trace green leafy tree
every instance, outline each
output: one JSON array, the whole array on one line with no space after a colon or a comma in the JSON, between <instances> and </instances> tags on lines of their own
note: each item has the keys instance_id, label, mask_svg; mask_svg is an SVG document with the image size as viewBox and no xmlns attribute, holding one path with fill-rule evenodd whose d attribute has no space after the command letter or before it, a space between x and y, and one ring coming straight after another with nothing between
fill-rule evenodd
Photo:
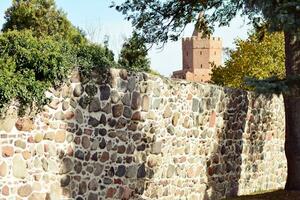
<instances>
[{"instance_id":1,"label":"green leafy tree","mask_svg":"<svg viewBox=\"0 0 300 200\"><path fill-rule=\"evenodd\" d=\"M124 68L129 70L130 71L143 71L147 72L150 71L150 61L148 57L147 58L148 54L144 39L140 37L139 36L138 34L134 32L131 38L123 44L118 62L121 68Z\"/></svg>"},{"instance_id":2,"label":"green leafy tree","mask_svg":"<svg viewBox=\"0 0 300 200\"><path fill-rule=\"evenodd\" d=\"M256 79L265 79L273 76L281 78L285 77L284 61L285 57L284 46L284 37L282 33L266 33L262 39L261 39L259 31L251 34L247 40L241 40L239 39L235 41L236 49L229 51L229 59L225 62L225 66L215 66L212 70L212 76L211 81L218 85L244 89L251 89L245 82L245 77L250 77Z\"/></svg>"},{"instance_id":3,"label":"green leafy tree","mask_svg":"<svg viewBox=\"0 0 300 200\"><path fill-rule=\"evenodd\" d=\"M9 31L0 35L0 108L3 108L6 104L15 99L19 101L22 107L30 106L34 104L40 106L47 102L44 96L46 89L52 85L59 85L66 77L71 68L74 61L72 48L69 43L62 40L55 40L51 37L38 38L34 37L32 31L26 30L28 31Z\"/></svg>"},{"instance_id":4,"label":"green leafy tree","mask_svg":"<svg viewBox=\"0 0 300 200\"><path fill-rule=\"evenodd\" d=\"M230 21L239 14L246 16L256 25L260 24L263 20L267 24L267 28L271 31L283 31L285 40L285 59L286 79L295 81L289 81L289 92L284 94L286 121L286 138L285 149L288 165L288 175L286 185L286 190L300 190L300 118L299 114L300 110L300 90L299 86L300 64L300 0L232 0L228 1L220 0L157 0L145 1L127 0L119 5L111 5L125 15L126 19L130 20L140 35L144 37L148 43L158 43L165 42L169 40L177 40L187 24L195 22L198 29L203 30L207 34L213 31L213 27L217 23L221 26L229 25ZM200 20L197 20L199 13L202 13Z\"/></svg>"},{"instance_id":5,"label":"green leafy tree","mask_svg":"<svg viewBox=\"0 0 300 200\"><path fill-rule=\"evenodd\" d=\"M31 29L35 37L41 37L45 35L52 36L59 36L75 43L81 43L84 39L81 31L75 28L67 18L65 13L61 10L57 9L54 0L13 0L12 6L6 10L5 17L6 21L3 26L2 31L4 32L10 30L19 30Z\"/></svg>"}]
</instances>

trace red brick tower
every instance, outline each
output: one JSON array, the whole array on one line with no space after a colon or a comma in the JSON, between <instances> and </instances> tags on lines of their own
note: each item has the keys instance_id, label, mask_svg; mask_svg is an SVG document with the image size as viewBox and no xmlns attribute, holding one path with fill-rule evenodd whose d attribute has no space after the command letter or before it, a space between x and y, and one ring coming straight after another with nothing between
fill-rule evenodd
<instances>
[{"instance_id":1,"label":"red brick tower","mask_svg":"<svg viewBox=\"0 0 300 200\"><path fill-rule=\"evenodd\" d=\"M182 70L173 72L172 78L186 79L186 80L198 82L208 82L211 78L210 74L211 74L211 63L215 63L217 65L222 65L222 42L221 38L212 37L208 38L202 38L202 34L195 30L192 37L182 39L182 48L183 68Z\"/></svg>"}]
</instances>

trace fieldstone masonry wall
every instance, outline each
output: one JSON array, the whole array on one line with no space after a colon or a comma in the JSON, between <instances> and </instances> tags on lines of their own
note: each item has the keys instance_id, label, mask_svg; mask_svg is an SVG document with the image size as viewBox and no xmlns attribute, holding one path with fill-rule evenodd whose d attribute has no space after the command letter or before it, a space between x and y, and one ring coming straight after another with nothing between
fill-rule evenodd
<instances>
[{"instance_id":1,"label":"fieldstone masonry wall","mask_svg":"<svg viewBox=\"0 0 300 200\"><path fill-rule=\"evenodd\" d=\"M284 186L286 175L286 161L284 153L284 112L282 98L277 96L265 97L242 91L223 88L211 85L169 80L144 74L129 75L123 70L112 70L108 73L101 74L93 73L90 80L80 78L77 72L73 73L70 81L59 89L46 93L53 101L40 113L33 117L18 118L12 113L0 122L0 199L27 199L31 200L58 199L94 200L107 199L189 199L194 200L214 199L251 193L263 190L278 189Z\"/></svg>"}]
</instances>

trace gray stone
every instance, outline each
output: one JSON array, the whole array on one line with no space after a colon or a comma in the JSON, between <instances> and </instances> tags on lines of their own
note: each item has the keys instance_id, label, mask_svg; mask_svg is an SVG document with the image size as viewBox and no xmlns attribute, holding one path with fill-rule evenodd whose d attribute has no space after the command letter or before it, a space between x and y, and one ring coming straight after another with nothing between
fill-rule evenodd
<instances>
[{"instance_id":1,"label":"gray stone","mask_svg":"<svg viewBox=\"0 0 300 200\"><path fill-rule=\"evenodd\" d=\"M78 123L81 124L83 123L83 115L80 109L76 109L75 114L75 118Z\"/></svg>"},{"instance_id":2,"label":"gray stone","mask_svg":"<svg viewBox=\"0 0 300 200\"><path fill-rule=\"evenodd\" d=\"M140 93L136 92L133 92L132 96L131 107L131 108L135 110L139 109L139 108L141 105L141 97Z\"/></svg>"},{"instance_id":3,"label":"gray stone","mask_svg":"<svg viewBox=\"0 0 300 200\"><path fill-rule=\"evenodd\" d=\"M74 166L74 169L77 174L79 174L80 173L82 169L82 165L81 162L77 161Z\"/></svg>"},{"instance_id":4,"label":"gray stone","mask_svg":"<svg viewBox=\"0 0 300 200\"><path fill-rule=\"evenodd\" d=\"M123 105L121 104L117 104L118 105L115 105L112 107L112 111L113 117L118 118L116 117L120 117L123 113Z\"/></svg>"},{"instance_id":5,"label":"gray stone","mask_svg":"<svg viewBox=\"0 0 300 200\"><path fill-rule=\"evenodd\" d=\"M137 178L142 178L146 177L145 165L143 162L142 166L141 164L137 171Z\"/></svg>"},{"instance_id":6,"label":"gray stone","mask_svg":"<svg viewBox=\"0 0 300 200\"><path fill-rule=\"evenodd\" d=\"M90 190L96 191L98 187L98 183L96 179L92 179L88 184L89 191Z\"/></svg>"},{"instance_id":7,"label":"gray stone","mask_svg":"<svg viewBox=\"0 0 300 200\"><path fill-rule=\"evenodd\" d=\"M125 93L122 99L122 103L125 105L130 106L131 102L130 93Z\"/></svg>"},{"instance_id":8,"label":"gray stone","mask_svg":"<svg viewBox=\"0 0 300 200\"><path fill-rule=\"evenodd\" d=\"M81 195L85 194L87 191L87 186L86 182L82 182L80 183L79 184L79 189L78 193Z\"/></svg>"},{"instance_id":9,"label":"gray stone","mask_svg":"<svg viewBox=\"0 0 300 200\"><path fill-rule=\"evenodd\" d=\"M99 112L101 109L100 101L98 97L94 97L91 101L89 105L89 112Z\"/></svg>"},{"instance_id":10,"label":"gray stone","mask_svg":"<svg viewBox=\"0 0 300 200\"><path fill-rule=\"evenodd\" d=\"M117 131L116 134L117 137L121 140L125 142L128 141L128 133L125 131Z\"/></svg>"},{"instance_id":11,"label":"gray stone","mask_svg":"<svg viewBox=\"0 0 300 200\"><path fill-rule=\"evenodd\" d=\"M112 92L111 90L111 99L112 103L118 103L118 102L120 99L119 93L117 91L113 90Z\"/></svg>"},{"instance_id":12,"label":"gray stone","mask_svg":"<svg viewBox=\"0 0 300 200\"><path fill-rule=\"evenodd\" d=\"M123 165L122 165L118 166L118 167L115 175L121 177L125 175L126 171L126 167Z\"/></svg>"},{"instance_id":13,"label":"gray stone","mask_svg":"<svg viewBox=\"0 0 300 200\"><path fill-rule=\"evenodd\" d=\"M158 110L160 105L161 101L160 99L154 99L153 101L152 108L156 110Z\"/></svg>"},{"instance_id":14,"label":"gray stone","mask_svg":"<svg viewBox=\"0 0 300 200\"><path fill-rule=\"evenodd\" d=\"M61 187L65 187L69 185L70 183L71 178L70 177L69 175L65 175L61 177L60 182Z\"/></svg>"},{"instance_id":15,"label":"gray stone","mask_svg":"<svg viewBox=\"0 0 300 200\"><path fill-rule=\"evenodd\" d=\"M192 107L192 111L194 112L198 112L199 110L199 105L200 103L198 99L193 98Z\"/></svg>"},{"instance_id":16,"label":"gray stone","mask_svg":"<svg viewBox=\"0 0 300 200\"><path fill-rule=\"evenodd\" d=\"M75 153L75 157L81 160L84 160L84 154L81 150L77 150Z\"/></svg>"},{"instance_id":17,"label":"gray stone","mask_svg":"<svg viewBox=\"0 0 300 200\"><path fill-rule=\"evenodd\" d=\"M14 144L16 147L21 147L19 148L25 149L26 147L26 143L22 140L16 140Z\"/></svg>"},{"instance_id":18,"label":"gray stone","mask_svg":"<svg viewBox=\"0 0 300 200\"><path fill-rule=\"evenodd\" d=\"M48 163L46 159L44 158L43 157L41 161L42 163L42 167L44 171L48 171Z\"/></svg>"},{"instance_id":19,"label":"gray stone","mask_svg":"<svg viewBox=\"0 0 300 200\"><path fill-rule=\"evenodd\" d=\"M101 87L100 85L100 100L108 100L110 96L110 87L106 85L102 85Z\"/></svg>"},{"instance_id":20,"label":"gray stone","mask_svg":"<svg viewBox=\"0 0 300 200\"><path fill-rule=\"evenodd\" d=\"M99 120L100 124L103 124L105 126L107 122L106 119L106 117L103 113L100 118L100 122Z\"/></svg>"},{"instance_id":21,"label":"gray stone","mask_svg":"<svg viewBox=\"0 0 300 200\"><path fill-rule=\"evenodd\" d=\"M109 185L112 184L113 180L112 182L112 179L108 178L104 178L103 181L103 182L105 185Z\"/></svg>"},{"instance_id":22,"label":"gray stone","mask_svg":"<svg viewBox=\"0 0 300 200\"><path fill-rule=\"evenodd\" d=\"M22 158L21 154L17 154L13 157L12 164L13 165L12 168L13 176L17 178L23 179L26 178L27 174L28 174L27 170L26 161Z\"/></svg>"},{"instance_id":23,"label":"gray stone","mask_svg":"<svg viewBox=\"0 0 300 200\"><path fill-rule=\"evenodd\" d=\"M126 92L127 90L127 88L128 82L124 80L119 79L118 82L118 87L121 92Z\"/></svg>"},{"instance_id":24,"label":"gray stone","mask_svg":"<svg viewBox=\"0 0 300 200\"><path fill-rule=\"evenodd\" d=\"M161 142L156 142L152 145L151 152L153 154L160 154L161 152L162 146L162 142L160 141Z\"/></svg>"},{"instance_id":25,"label":"gray stone","mask_svg":"<svg viewBox=\"0 0 300 200\"><path fill-rule=\"evenodd\" d=\"M107 103L106 104L101 110L101 111L107 113L105 114L110 114L112 110L111 103L109 102Z\"/></svg>"},{"instance_id":26,"label":"gray stone","mask_svg":"<svg viewBox=\"0 0 300 200\"><path fill-rule=\"evenodd\" d=\"M84 109L86 109L90 102L90 98L87 96L86 95L82 96L79 100L79 105Z\"/></svg>"},{"instance_id":27,"label":"gray stone","mask_svg":"<svg viewBox=\"0 0 300 200\"><path fill-rule=\"evenodd\" d=\"M62 109L65 111L69 109L70 105L71 104L67 101L64 101L62 105Z\"/></svg>"},{"instance_id":28,"label":"gray stone","mask_svg":"<svg viewBox=\"0 0 300 200\"><path fill-rule=\"evenodd\" d=\"M93 193L89 193L88 198L88 200L98 200L98 194Z\"/></svg>"},{"instance_id":29,"label":"gray stone","mask_svg":"<svg viewBox=\"0 0 300 200\"><path fill-rule=\"evenodd\" d=\"M137 166L129 166L128 168L127 166L126 175L125 173L126 178L136 178L138 169Z\"/></svg>"},{"instance_id":30,"label":"gray stone","mask_svg":"<svg viewBox=\"0 0 300 200\"><path fill-rule=\"evenodd\" d=\"M64 114L62 111L58 111L60 112L56 112L54 115L54 118L57 120L64 120L65 119Z\"/></svg>"},{"instance_id":31,"label":"gray stone","mask_svg":"<svg viewBox=\"0 0 300 200\"><path fill-rule=\"evenodd\" d=\"M100 124L99 120L98 120L95 118L94 117L90 117L88 121L88 125L90 125L94 127L96 127Z\"/></svg>"},{"instance_id":32,"label":"gray stone","mask_svg":"<svg viewBox=\"0 0 300 200\"><path fill-rule=\"evenodd\" d=\"M97 93L97 87L94 85L87 85L85 88L85 93L86 91L87 95L91 96L95 96Z\"/></svg>"},{"instance_id":33,"label":"gray stone","mask_svg":"<svg viewBox=\"0 0 300 200\"><path fill-rule=\"evenodd\" d=\"M73 96L75 97L79 97L83 94L84 90L83 86L81 84L77 84L79 85L76 85L73 91Z\"/></svg>"},{"instance_id":34,"label":"gray stone","mask_svg":"<svg viewBox=\"0 0 300 200\"><path fill-rule=\"evenodd\" d=\"M132 78L129 78L128 82L128 86L127 87L130 92L132 92L135 88L136 85L136 81L135 77L130 77Z\"/></svg>"},{"instance_id":35,"label":"gray stone","mask_svg":"<svg viewBox=\"0 0 300 200\"><path fill-rule=\"evenodd\" d=\"M124 107L123 116L129 119L131 119L132 113L132 112L131 108L130 108L126 106Z\"/></svg>"},{"instance_id":36,"label":"gray stone","mask_svg":"<svg viewBox=\"0 0 300 200\"><path fill-rule=\"evenodd\" d=\"M174 174L176 169L175 166L171 165L169 165L167 171L167 175L166 173L167 178L171 178Z\"/></svg>"},{"instance_id":37,"label":"gray stone","mask_svg":"<svg viewBox=\"0 0 300 200\"><path fill-rule=\"evenodd\" d=\"M74 165L71 159L69 158L65 158L62 160L61 169L60 167L60 172L61 174L65 174L71 172L74 166Z\"/></svg>"},{"instance_id":38,"label":"gray stone","mask_svg":"<svg viewBox=\"0 0 300 200\"><path fill-rule=\"evenodd\" d=\"M104 149L106 146L106 142L104 138L103 137L100 143L99 142L99 147L100 149Z\"/></svg>"},{"instance_id":39,"label":"gray stone","mask_svg":"<svg viewBox=\"0 0 300 200\"><path fill-rule=\"evenodd\" d=\"M98 163L94 163L93 166L94 164L94 175L97 176L101 175L104 169L104 166Z\"/></svg>"},{"instance_id":40,"label":"gray stone","mask_svg":"<svg viewBox=\"0 0 300 200\"><path fill-rule=\"evenodd\" d=\"M121 117L122 118L119 118L116 124L116 128L115 126L116 129L121 129L125 127L127 123L127 120L125 118Z\"/></svg>"}]
</instances>

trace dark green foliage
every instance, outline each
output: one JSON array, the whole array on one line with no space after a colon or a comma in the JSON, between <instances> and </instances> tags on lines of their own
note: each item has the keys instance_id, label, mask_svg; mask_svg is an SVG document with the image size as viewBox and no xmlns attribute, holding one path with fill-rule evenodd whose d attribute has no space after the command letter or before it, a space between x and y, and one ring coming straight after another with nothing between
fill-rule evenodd
<instances>
[{"instance_id":1,"label":"dark green foliage","mask_svg":"<svg viewBox=\"0 0 300 200\"><path fill-rule=\"evenodd\" d=\"M32 30L34 36L41 37L45 35L52 36L59 36L70 41L74 43L81 43L84 39L80 31L74 27L67 18L65 13L61 10L56 9L55 0L13 0L12 6L6 11L5 16L6 22L3 26L2 32L10 30L23 30L28 29Z\"/></svg>"},{"instance_id":2,"label":"dark green foliage","mask_svg":"<svg viewBox=\"0 0 300 200\"><path fill-rule=\"evenodd\" d=\"M143 71L147 72L150 71L150 61L147 57L148 53L146 48L144 39L140 38L137 33L133 33L132 37L127 41L123 44L118 62L121 68L124 68L130 71Z\"/></svg>"},{"instance_id":3,"label":"dark green foliage","mask_svg":"<svg viewBox=\"0 0 300 200\"><path fill-rule=\"evenodd\" d=\"M103 45L89 43L85 43L83 44L78 46L77 49L77 61L80 68L83 73L87 75L92 69L96 69L100 70L109 68L115 66L114 57L113 53L106 47L101 46Z\"/></svg>"},{"instance_id":4,"label":"dark green foliage","mask_svg":"<svg viewBox=\"0 0 300 200\"><path fill-rule=\"evenodd\" d=\"M44 93L47 88L52 85L59 85L67 75L74 61L72 57L73 53L71 50L72 49L69 43L62 41L57 41L50 37L38 38L34 37L31 31L9 31L0 35L0 106L1 108L15 98L20 102L22 106L27 106L32 105L34 101L38 106L44 104L46 100L44 96Z\"/></svg>"},{"instance_id":5,"label":"dark green foliage","mask_svg":"<svg viewBox=\"0 0 300 200\"><path fill-rule=\"evenodd\" d=\"M299 0L288 1L286 0L243 0L239 1L235 0L226 1L222 0L168 0L164 1L160 0L143 1L129 0L125 0L123 4L117 5L113 2L112 7L126 16L124 17L131 22L141 36L145 37L147 43L156 43L165 42L169 40L177 40L187 24L192 23L196 23L196 27L205 32L203 33L210 34L213 30L217 22L221 26L227 26L231 20L239 14L247 16L255 25L259 25L262 21L266 21L270 30L294 30L300 28L300 4ZM199 13L202 13L202 17L198 20Z\"/></svg>"}]
</instances>

